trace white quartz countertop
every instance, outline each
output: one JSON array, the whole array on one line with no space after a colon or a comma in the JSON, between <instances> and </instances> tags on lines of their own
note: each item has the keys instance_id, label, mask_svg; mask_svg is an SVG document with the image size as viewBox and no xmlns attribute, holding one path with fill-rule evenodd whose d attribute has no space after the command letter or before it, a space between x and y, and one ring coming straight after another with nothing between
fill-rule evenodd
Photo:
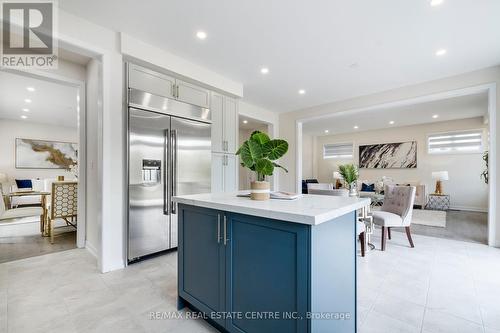
<instances>
[{"instance_id":1,"label":"white quartz countertop","mask_svg":"<svg viewBox=\"0 0 500 333\"><path fill-rule=\"evenodd\" d=\"M237 197L237 192L233 193L212 193L191 195L177 196L173 197L174 202L202 207L256 216L286 221L311 225L317 225L361 208L370 204L370 198L343 197L320 195L303 195L297 199L293 200L286 200L272 199L265 201L256 201L249 198L241 197Z\"/></svg>"}]
</instances>

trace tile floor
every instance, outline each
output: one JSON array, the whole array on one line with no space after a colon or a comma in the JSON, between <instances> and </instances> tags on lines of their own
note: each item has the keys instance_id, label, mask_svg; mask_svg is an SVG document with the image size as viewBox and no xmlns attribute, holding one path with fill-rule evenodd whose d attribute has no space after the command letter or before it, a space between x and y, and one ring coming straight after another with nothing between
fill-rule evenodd
<instances>
[{"instance_id":1,"label":"tile floor","mask_svg":"<svg viewBox=\"0 0 500 333\"><path fill-rule=\"evenodd\" d=\"M97 273L95 260L86 250L76 249L0 264L0 332L49 332L53 333L92 332L120 333L133 332L217 332L202 320L150 320L150 311L168 312L176 310L176 252L130 266L124 270L103 274ZM500 332L500 250L482 245L415 235L416 249L409 249L403 233L393 233L393 240L389 241L385 254L376 250L359 259L358 280L359 332L396 332L480 332L487 333ZM373 240L378 246L378 238Z\"/></svg>"},{"instance_id":2,"label":"tile floor","mask_svg":"<svg viewBox=\"0 0 500 333\"><path fill-rule=\"evenodd\" d=\"M460 332L500 332L500 249L492 248L480 244L418 235L414 235L415 249L409 248L405 233L393 232L384 253L378 250L368 253L365 258L358 257L358 313L359 331L372 333L411 332L437 333ZM379 249L380 237L373 237L372 241Z\"/></svg>"}]
</instances>

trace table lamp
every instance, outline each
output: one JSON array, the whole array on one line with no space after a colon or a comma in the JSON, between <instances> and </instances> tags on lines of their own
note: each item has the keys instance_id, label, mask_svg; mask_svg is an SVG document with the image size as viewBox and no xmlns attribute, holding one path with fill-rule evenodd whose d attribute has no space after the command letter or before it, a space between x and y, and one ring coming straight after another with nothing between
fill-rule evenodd
<instances>
[{"instance_id":1,"label":"table lamp","mask_svg":"<svg viewBox=\"0 0 500 333\"><path fill-rule=\"evenodd\" d=\"M446 181L449 180L449 176L447 171L435 171L437 172L432 172L432 178L436 180L436 185L434 194L441 195L443 194L442 187L442 181Z\"/></svg>"},{"instance_id":2,"label":"table lamp","mask_svg":"<svg viewBox=\"0 0 500 333\"><path fill-rule=\"evenodd\" d=\"M340 173L340 172L335 171L334 173L333 171L333 179L336 180L335 188L337 189L342 187L341 179L342 180L344 179Z\"/></svg>"}]
</instances>

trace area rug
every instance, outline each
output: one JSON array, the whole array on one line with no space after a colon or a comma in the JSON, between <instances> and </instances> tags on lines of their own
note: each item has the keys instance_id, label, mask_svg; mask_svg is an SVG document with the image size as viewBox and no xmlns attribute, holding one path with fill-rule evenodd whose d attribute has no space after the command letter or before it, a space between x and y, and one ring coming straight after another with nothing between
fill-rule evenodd
<instances>
[{"instance_id":1,"label":"area rug","mask_svg":"<svg viewBox=\"0 0 500 333\"><path fill-rule=\"evenodd\" d=\"M439 227L444 228L446 227L446 211L429 210L417 209L413 209L412 224L417 224L435 227Z\"/></svg>"},{"instance_id":2,"label":"area rug","mask_svg":"<svg viewBox=\"0 0 500 333\"><path fill-rule=\"evenodd\" d=\"M435 227L446 228L446 211L429 210L419 209L414 209L412 217L412 224L416 224L430 226ZM374 207L373 210L380 210L380 207Z\"/></svg>"}]
</instances>

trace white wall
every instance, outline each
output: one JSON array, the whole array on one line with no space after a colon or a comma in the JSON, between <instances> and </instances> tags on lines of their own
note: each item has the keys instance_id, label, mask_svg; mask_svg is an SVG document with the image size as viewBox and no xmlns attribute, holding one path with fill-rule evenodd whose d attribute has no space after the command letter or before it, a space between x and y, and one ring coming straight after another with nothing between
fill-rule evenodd
<instances>
[{"instance_id":1,"label":"white wall","mask_svg":"<svg viewBox=\"0 0 500 333\"><path fill-rule=\"evenodd\" d=\"M78 142L78 133L77 128L66 127L43 124L23 121L0 119L0 172L5 173L12 179L27 179L38 178L42 179L47 178L55 179L57 176L62 175L70 178L74 178L73 174L61 169L17 169L15 166L15 139L19 138L36 139L52 141L74 142Z\"/></svg>"},{"instance_id":2,"label":"white wall","mask_svg":"<svg viewBox=\"0 0 500 333\"><path fill-rule=\"evenodd\" d=\"M283 165L289 168L289 174L281 174L280 181L280 189L284 190L295 191L297 187L296 150L297 149L296 138L296 131L297 123L304 119L323 116L338 112L360 109L397 101L415 98L460 89L489 84L496 84L496 94L494 102L498 113L500 110L500 66L494 67L423 83L374 94L345 100L287 113L281 113L279 121L280 127L280 136L288 140L290 147L289 153L282 160ZM492 245L493 244L500 246L500 221L495 221L496 228ZM491 199L495 200L496 208L495 216L500 217L500 198L497 196ZM494 124L496 132L500 133L500 118L498 115ZM500 158L497 156L496 165L496 174L500 173ZM494 183L496 193L500 193L500 182Z\"/></svg>"},{"instance_id":3,"label":"white wall","mask_svg":"<svg viewBox=\"0 0 500 333\"><path fill-rule=\"evenodd\" d=\"M427 153L427 134L470 129L483 129L487 134L487 129L482 117L468 119L433 123L429 124L391 128L386 129L317 137L317 143L314 149L317 156L317 173L320 182L333 182L332 175L333 171L337 171L339 164L352 163L359 164L359 145L396 142L417 141L417 169L360 169L360 180L373 181L379 180L383 176L391 177L398 183L417 182L426 185L427 194L434 192L435 182L431 177L431 172L445 170L449 172L450 180L443 183L445 193L450 194L452 209L487 211L488 207L488 187L479 177L485 166L481 154L456 154L436 155ZM353 141L354 147L354 158L349 160L323 159L322 154L324 144L331 143L344 143Z\"/></svg>"},{"instance_id":4,"label":"white wall","mask_svg":"<svg viewBox=\"0 0 500 333\"><path fill-rule=\"evenodd\" d=\"M93 59L87 64L86 73L86 139L87 143L86 148L86 171L87 175L86 194L86 246L100 261L101 247L101 228L102 228L100 216L102 199L100 186L101 182L98 167L100 160L100 153L99 138L101 134L100 123L100 114L102 111L102 102L101 87L99 79L101 63L97 60Z\"/></svg>"},{"instance_id":5,"label":"white wall","mask_svg":"<svg viewBox=\"0 0 500 333\"><path fill-rule=\"evenodd\" d=\"M254 105L243 100L239 100L239 115L246 116L250 118L259 120L274 125L274 131L272 134L273 137L277 137L279 132L279 114L270 110Z\"/></svg>"},{"instance_id":6,"label":"white wall","mask_svg":"<svg viewBox=\"0 0 500 333\"><path fill-rule=\"evenodd\" d=\"M125 198L125 134L123 104L123 60L120 51L120 42L118 33L82 19L63 10L59 10L58 18L60 45L66 45L74 47L76 52L83 50L86 55L99 57L102 62L102 73L100 79L102 86L102 111L99 126L98 145L101 149L102 159L97 167L102 181L99 185L100 189L102 211L98 212L102 222L100 233L101 239L101 257L99 262L99 268L103 273L125 267L126 243Z\"/></svg>"},{"instance_id":7,"label":"white wall","mask_svg":"<svg viewBox=\"0 0 500 333\"><path fill-rule=\"evenodd\" d=\"M302 179L311 179L317 177L314 171L315 161L315 137L310 135L303 134L302 139L302 152L303 150L302 157Z\"/></svg>"}]
</instances>

